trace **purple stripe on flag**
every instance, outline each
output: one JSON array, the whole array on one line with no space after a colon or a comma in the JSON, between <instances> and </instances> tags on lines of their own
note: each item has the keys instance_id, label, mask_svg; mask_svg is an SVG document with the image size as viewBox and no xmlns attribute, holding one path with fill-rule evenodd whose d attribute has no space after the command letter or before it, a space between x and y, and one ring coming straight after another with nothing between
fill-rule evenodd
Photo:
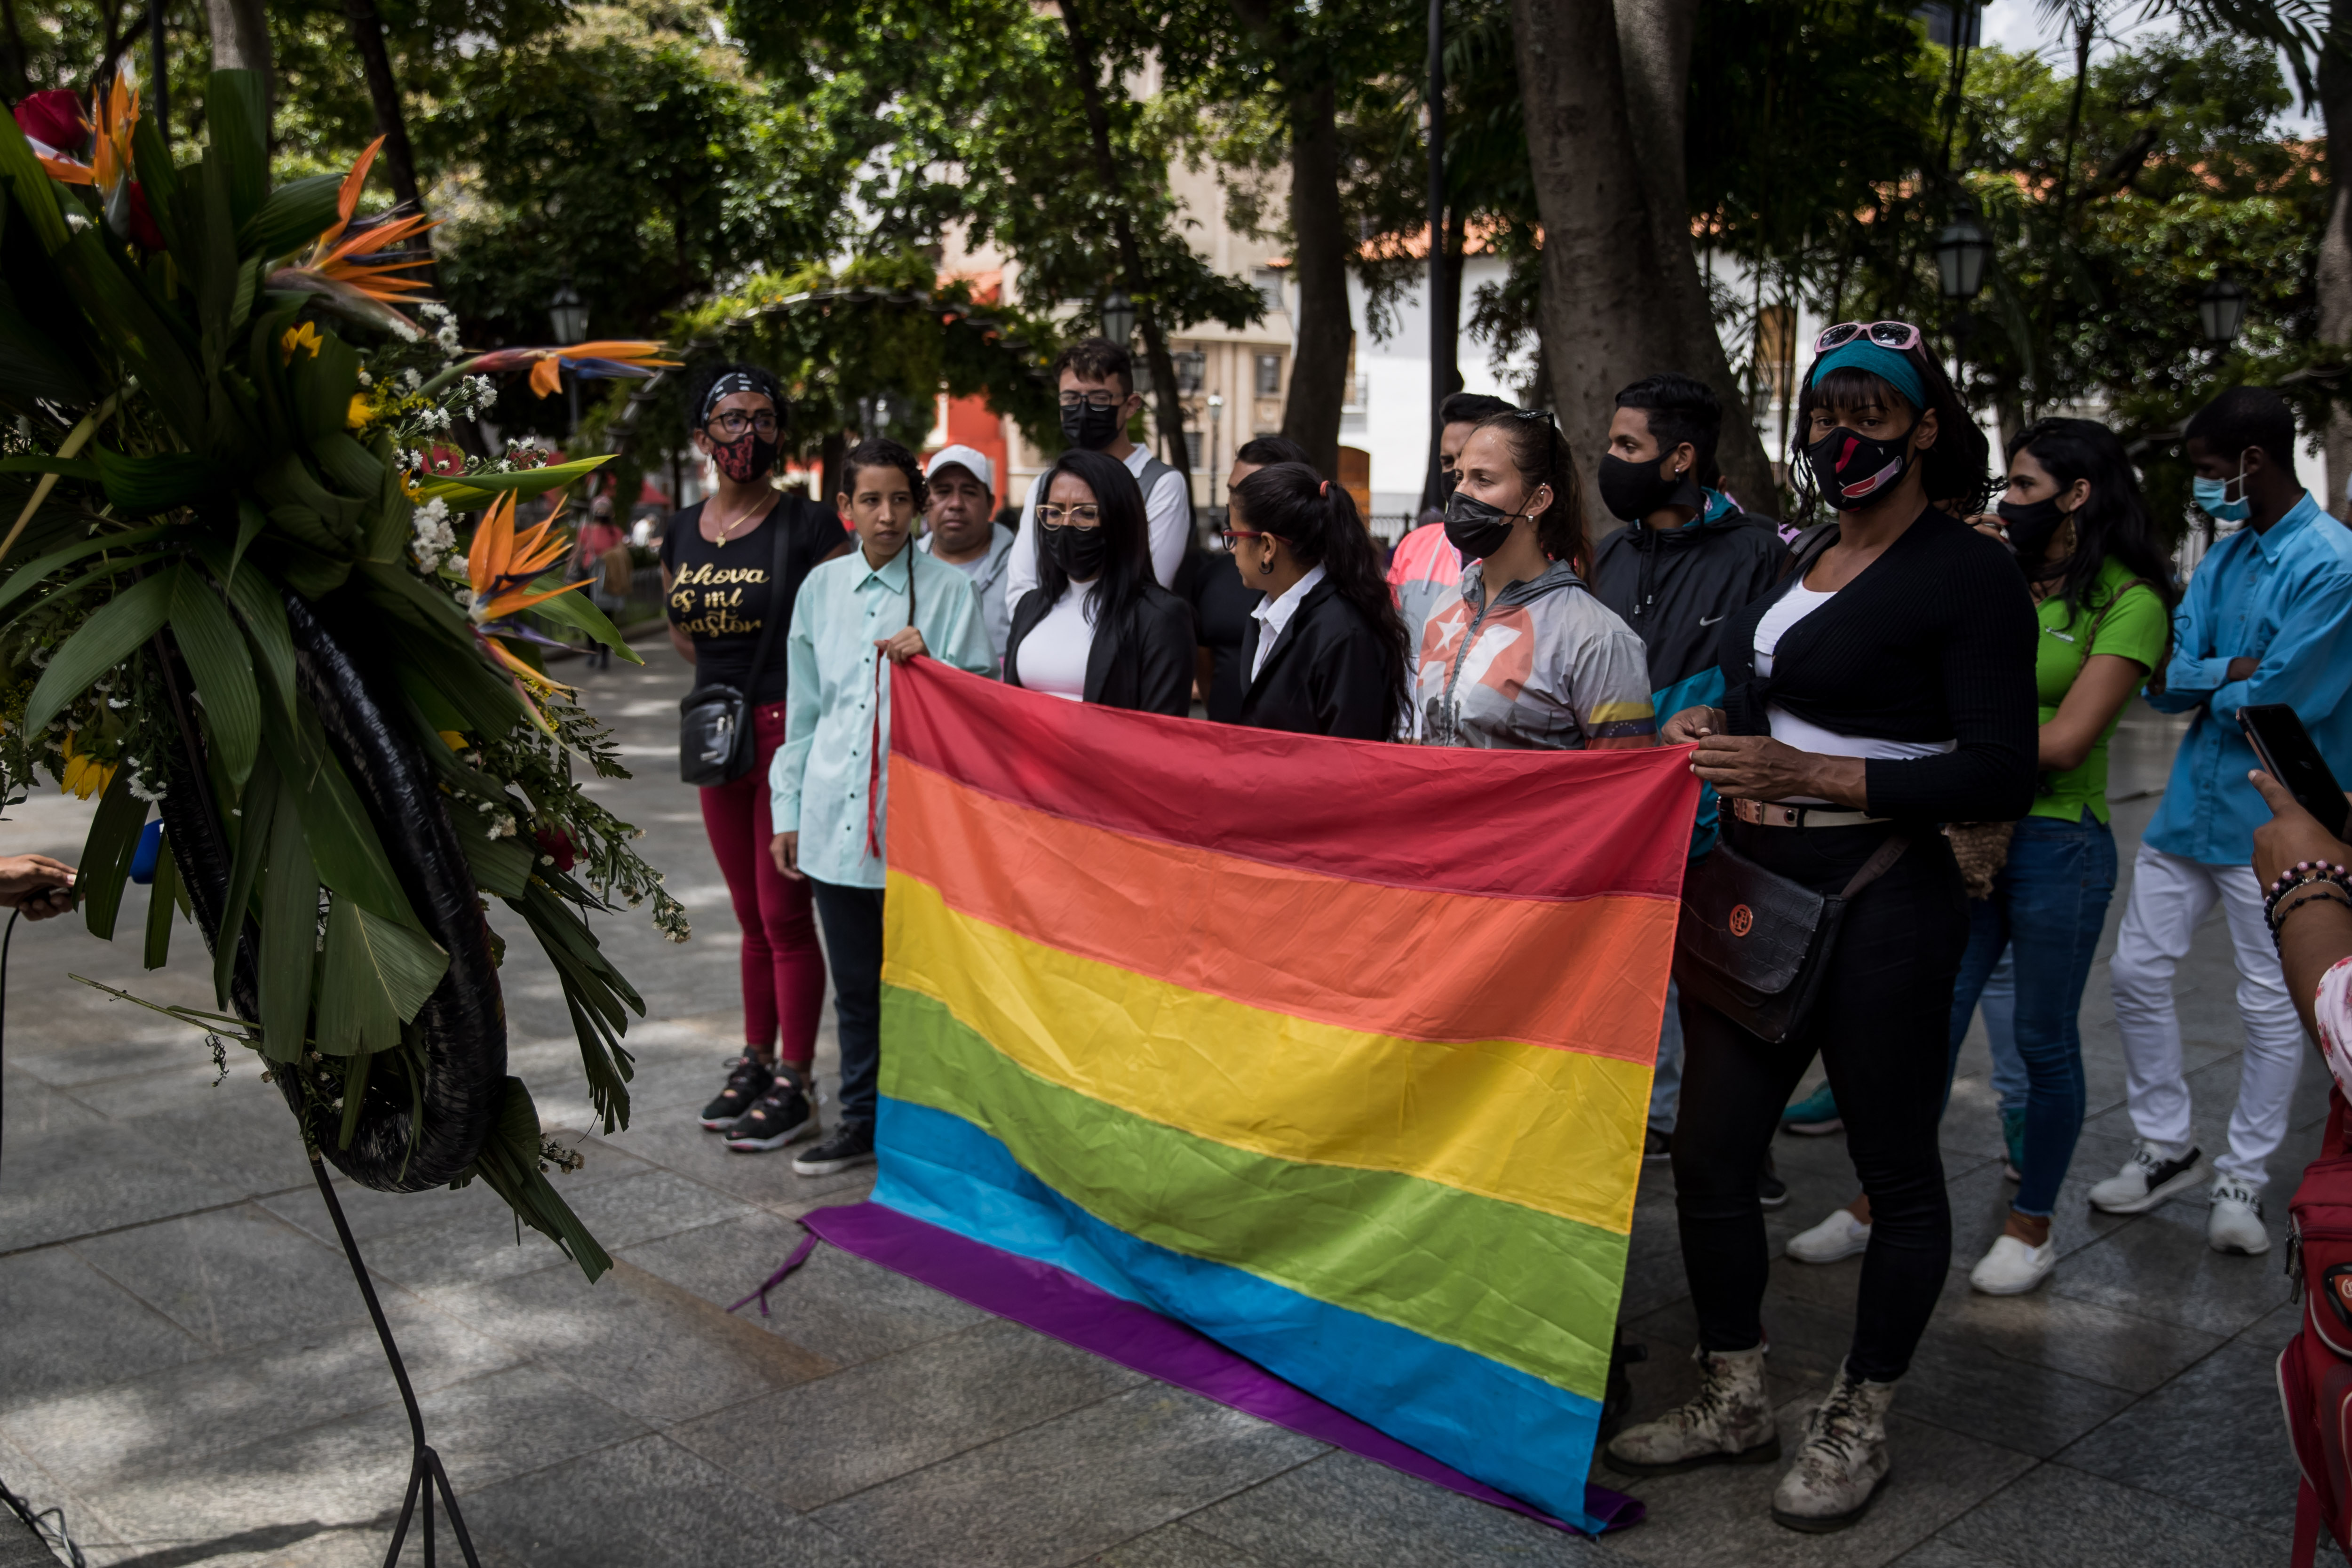
<instances>
[{"instance_id":1,"label":"purple stripe on flag","mask_svg":"<svg viewBox=\"0 0 2352 1568\"><path fill-rule=\"evenodd\" d=\"M1299 1390L1221 1345L1145 1307L1118 1299L1057 1268L996 1249L877 1204L823 1208L802 1216L802 1225L835 1246L970 1303L1159 1380L1441 1487L1568 1531L1573 1527L1416 1450ZM1636 1523L1645 1515L1639 1500L1587 1483L1585 1509L1608 1530Z\"/></svg>"}]
</instances>

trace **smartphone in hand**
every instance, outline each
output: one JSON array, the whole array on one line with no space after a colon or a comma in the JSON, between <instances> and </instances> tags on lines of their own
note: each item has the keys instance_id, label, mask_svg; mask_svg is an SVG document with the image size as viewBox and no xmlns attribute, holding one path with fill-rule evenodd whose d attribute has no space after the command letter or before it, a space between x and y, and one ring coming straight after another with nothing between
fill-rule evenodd
<instances>
[{"instance_id":1,"label":"smartphone in hand","mask_svg":"<svg viewBox=\"0 0 2352 1568\"><path fill-rule=\"evenodd\" d=\"M2241 707L2238 716L2241 728L2263 770L2279 781L2332 837L2344 841L2352 807L2295 710L2284 704L2263 704Z\"/></svg>"}]
</instances>

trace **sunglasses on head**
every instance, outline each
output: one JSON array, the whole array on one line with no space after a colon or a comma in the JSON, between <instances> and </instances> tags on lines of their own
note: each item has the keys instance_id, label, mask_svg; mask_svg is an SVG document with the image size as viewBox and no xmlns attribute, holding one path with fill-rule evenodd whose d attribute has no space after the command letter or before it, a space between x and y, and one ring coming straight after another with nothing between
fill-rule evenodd
<instances>
[{"instance_id":1,"label":"sunglasses on head","mask_svg":"<svg viewBox=\"0 0 2352 1568\"><path fill-rule=\"evenodd\" d=\"M1918 328L1911 323L1893 321L1867 322L1843 322L1826 328L1817 338L1814 348L1817 355L1863 338L1876 345L1896 352L1906 352L1920 344L1923 337Z\"/></svg>"}]
</instances>

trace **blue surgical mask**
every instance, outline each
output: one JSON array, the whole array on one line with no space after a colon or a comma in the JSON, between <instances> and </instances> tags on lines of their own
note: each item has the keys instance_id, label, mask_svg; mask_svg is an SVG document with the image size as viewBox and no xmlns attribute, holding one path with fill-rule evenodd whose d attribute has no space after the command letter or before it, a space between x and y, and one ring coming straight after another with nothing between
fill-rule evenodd
<instances>
[{"instance_id":1,"label":"blue surgical mask","mask_svg":"<svg viewBox=\"0 0 2352 1568\"><path fill-rule=\"evenodd\" d=\"M2250 516L2252 500L2242 492L2236 500L2228 499L2232 486L2242 486L2244 477L2242 462L2239 475L2231 479L2196 478L2191 481L2194 503L2218 522L2242 523Z\"/></svg>"}]
</instances>

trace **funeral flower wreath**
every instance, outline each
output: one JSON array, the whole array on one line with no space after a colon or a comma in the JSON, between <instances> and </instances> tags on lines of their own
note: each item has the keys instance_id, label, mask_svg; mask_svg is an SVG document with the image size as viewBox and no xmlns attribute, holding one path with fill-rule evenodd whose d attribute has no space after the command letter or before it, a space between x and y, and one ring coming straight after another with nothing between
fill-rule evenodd
<instances>
[{"instance_id":1,"label":"funeral flower wreath","mask_svg":"<svg viewBox=\"0 0 2352 1568\"><path fill-rule=\"evenodd\" d=\"M558 516L519 530L516 504L562 489L604 459L549 465L533 450L468 458L444 434L488 402L492 374L526 368L543 396L562 368L646 375L659 347L641 342L463 353L448 313L418 297L422 217L362 218L356 210L373 147L348 173L271 185L259 79L236 70L211 76L203 156L175 167L126 69L96 100L41 93L0 123L0 408L15 429L0 444L0 799L20 801L40 773L98 801L79 884L89 930L110 939L150 806L164 823L144 940L148 968L167 962L174 908L193 917L209 946L217 1011L162 1010L263 1058L311 1148L354 1181L389 1192L481 1180L594 1278L610 1261L545 1178L549 1165L577 1163L543 1137L530 1091L508 1072L494 900L537 941L559 976L604 1130L626 1123L631 1059L620 1038L643 1000L602 952L584 914L647 902L666 936L686 939L685 913L574 773L625 777L609 734L546 671L540 648L582 632L635 659L606 618L556 574L570 544Z\"/></svg>"}]
</instances>

